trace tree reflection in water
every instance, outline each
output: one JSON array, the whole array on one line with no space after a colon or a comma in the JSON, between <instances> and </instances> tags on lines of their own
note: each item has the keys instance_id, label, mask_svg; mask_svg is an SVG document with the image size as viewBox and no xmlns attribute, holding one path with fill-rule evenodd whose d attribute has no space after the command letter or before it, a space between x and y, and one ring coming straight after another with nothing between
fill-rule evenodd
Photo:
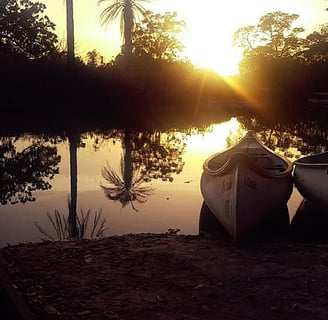
<instances>
[{"instance_id":1,"label":"tree reflection in water","mask_svg":"<svg viewBox=\"0 0 328 320\"><path fill-rule=\"evenodd\" d=\"M68 222L69 236L72 238L79 238L79 231L77 225L77 148L82 145L81 138L80 134L76 132L68 133L68 138L70 158L70 195L68 203L69 211L68 218Z\"/></svg>"},{"instance_id":2,"label":"tree reflection in water","mask_svg":"<svg viewBox=\"0 0 328 320\"><path fill-rule=\"evenodd\" d=\"M60 241L70 239L81 239L86 237L91 238L97 237L98 238L104 236L104 232L109 228L105 226L107 221L102 215L101 209L94 212L92 222L90 233L88 235L86 230L90 227L89 224L92 213L90 209L86 212L81 209L80 214L77 213L77 177L78 173L77 160L77 149L84 146L81 133L74 131L70 131L67 135L69 145L70 163L70 195L68 198L68 215L61 214L56 208L53 215L46 213L52 227L56 233L56 237L54 237L42 226L38 222L34 221L35 226L46 239L54 241L59 240Z\"/></svg>"},{"instance_id":3,"label":"tree reflection in water","mask_svg":"<svg viewBox=\"0 0 328 320\"><path fill-rule=\"evenodd\" d=\"M90 210L77 212L77 149L84 147L82 131L71 130L64 137L52 136L36 136L4 137L0 138L0 204L11 204L22 203L35 200L35 191L51 189L51 180L58 172L58 167L60 160L55 144L65 139L69 142L70 162L70 191L68 212L65 216L57 210L52 214L48 214L50 225L59 230L55 237L64 239L69 238L80 238L91 232L95 237L101 235L106 228L100 210L93 215ZM184 130L166 132L152 131L137 131L114 129L107 131L93 132L89 135L94 138L95 152L99 146L110 139L119 139L122 143L123 152L119 170L115 171L110 161L102 168L101 172L105 181L101 185L105 195L110 200L120 202L123 208L129 205L137 212L136 203L144 203L155 191L151 184L153 179L158 179L169 182L173 181L175 174L181 173L184 167L182 156L186 146L184 142L189 133L195 133L192 127ZM305 120L299 119L295 122L271 123L255 118L237 117L242 126L228 137L228 146L237 143L247 130L254 130L263 142L272 149L287 156L291 159L296 158L304 154L315 153L327 150L328 146L327 112L319 116L309 115ZM197 133L207 131L208 127L196 128ZM88 232L86 230L87 221L89 223Z\"/></svg>"},{"instance_id":4,"label":"tree reflection in water","mask_svg":"<svg viewBox=\"0 0 328 320\"><path fill-rule=\"evenodd\" d=\"M20 202L24 203L28 201L36 201L32 193L37 190L46 190L51 188L51 183L46 179L53 179L59 171L58 165L61 158L57 153L57 148L49 146L43 145L44 142L33 138L31 144L20 151L17 151L15 144L19 137L6 137L0 139L0 203L4 205L8 203L15 204Z\"/></svg>"},{"instance_id":5,"label":"tree reflection in water","mask_svg":"<svg viewBox=\"0 0 328 320\"><path fill-rule=\"evenodd\" d=\"M42 238L42 240L61 241L72 239L95 238L100 238L105 236L105 231L109 228L106 225L106 218L103 217L101 210L99 212L95 211L93 214L93 220L92 217L92 213L90 209L86 212L81 209L80 214L76 214L76 235L72 236L70 223L73 223L70 215L61 214L56 208L53 214L47 213L47 216L50 222L51 226L55 232L57 236L52 236L47 229L42 226L38 222L34 221L34 225L45 238ZM87 231L89 226L90 218L92 223L91 229L88 234ZM67 205L70 206L70 199Z\"/></svg>"},{"instance_id":6,"label":"tree reflection in water","mask_svg":"<svg viewBox=\"0 0 328 320\"><path fill-rule=\"evenodd\" d=\"M101 171L102 175L109 185L101 185L106 197L111 200L120 202L123 208L130 203L133 210L138 211L134 204L135 201L142 203L146 202L148 197L153 194L154 190L150 184L151 180L160 178L164 181L173 181L172 173L178 174L182 171L184 164L182 160L182 154L186 146L178 133L163 134L159 132L139 132L133 133L127 129L122 133L121 140L122 138L123 154L120 164L120 174L117 174L112 168L109 163Z\"/></svg>"},{"instance_id":7,"label":"tree reflection in water","mask_svg":"<svg viewBox=\"0 0 328 320\"><path fill-rule=\"evenodd\" d=\"M120 165L121 169L121 172L119 176L110 166L107 161L107 167L102 168L102 175L107 182L109 182L110 186L101 185L102 190L103 189L106 196L109 200L117 201L117 200L121 203L123 208L130 203L132 207L135 211L138 211L132 202L136 201L139 203L143 203L147 201L147 197L153 194L154 189L150 186L141 186L147 179L146 175L141 173L140 168L136 168L134 164L131 164L131 169L126 169L126 165L127 161L124 161L122 156Z\"/></svg>"},{"instance_id":8,"label":"tree reflection in water","mask_svg":"<svg viewBox=\"0 0 328 320\"><path fill-rule=\"evenodd\" d=\"M323 109L321 115L318 110L315 114L309 112L306 116L306 120L296 119L294 122L282 123L277 122L273 123L264 122L256 118L238 117L238 121L244 126L246 130L251 130L255 131L264 143L274 151L277 147L286 156L290 158L297 158L303 155L325 152L328 148L328 129L327 112ZM290 149L296 150L291 153Z\"/></svg>"}]
</instances>

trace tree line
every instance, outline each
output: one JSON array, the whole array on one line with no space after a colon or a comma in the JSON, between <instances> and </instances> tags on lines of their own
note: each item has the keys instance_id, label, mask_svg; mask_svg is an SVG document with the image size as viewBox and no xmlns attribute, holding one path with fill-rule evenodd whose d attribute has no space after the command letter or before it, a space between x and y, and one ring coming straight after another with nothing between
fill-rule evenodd
<instances>
[{"instance_id":1,"label":"tree line","mask_svg":"<svg viewBox=\"0 0 328 320\"><path fill-rule=\"evenodd\" d=\"M111 23L116 18L121 17L121 31L124 39L121 52L111 61L107 62L95 50L88 52L86 57L75 56L74 39L73 0L66 0L67 11L67 48L62 48L55 33L55 25L44 13L46 5L28 0L2 0L0 10L0 52L2 109L8 111L16 109L29 113L34 110L38 115L42 111L49 116L60 117L62 112L83 115L82 106L92 109L97 108L113 119L118 119L136 109L151 115L166 110L178 114L195 114L201 110L216 112L222 111L239 112L243 111L277 113L291 113L300 108L312 93L318 91L328 91L328 23L321 26L306 37L301 37L304 31L303 27L294 27L299 16L278 11L266 14L260 20L257 25L242 27L235 32L234 44L243 49L243 58L240 64L240 74L234 78L234 85L228 84L222 77L211 71L198 69L180 55L184 47L178 36L186 29L186 23L178 18L176 13L159 14L146 10L140 3L150 1L124 0L98 0L99 5L109 3L100 16L103 24ZM87 119L90 110L86 110L84 115ZM43 111L44 107L50 109L51 113Z\"/></svg>"},{"instance_id":2,"label":"tree line","mask_svg":"<svg viewBox=\"0 0 328 320\"><path fill-rule=\"evenodd\" d=\"M318 26L316 30L304 37L301 36L305 31L303 27L295 26L300 15L276 11L262 16L257 25L242 27L235 32L234 44L243 49L243 58L240 64L240 76L243 88L252 95L256 96L257 100L262 102L268 100L274 105L281 104L283 108L290 108L292 113L313 94L318 91L328 91L328 23Z\"/></svg>"}]
</instances>

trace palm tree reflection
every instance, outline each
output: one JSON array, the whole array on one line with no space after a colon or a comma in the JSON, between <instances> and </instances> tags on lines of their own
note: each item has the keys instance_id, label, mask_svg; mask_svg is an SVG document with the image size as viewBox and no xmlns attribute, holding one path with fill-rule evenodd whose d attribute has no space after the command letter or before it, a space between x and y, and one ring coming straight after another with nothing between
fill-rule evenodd
<instances>
[{"instance_id":1,"label":"palm tree reflection","mask_svg":"<svg viewBox=\"0 0 328 320\"><path fill-rule=\"evenodd\" d=\"M81 144L81 138L80 134L74 132L69 134L68 135L69 148L70 158L70 196L68 205L69 209L68 225L69 229L69 233L72 238L77 238L79 233L77 226L77 149Z\"/></svg>"},{"instance_id":2,"label":"palm tree reflection","mask_svg":"<svg viewBox=\"0 0 328 320\"><path fill-rule=\"evenodd\" d=\"M134 201L141 203L147 202L147 197L153 193L153 189L150 185L144 186L141 185L147 180L146 173L141 173L140 167L138 168L132 161L132 151L131 134L129 130L127 130L124 135L123 144L123 149L124 155L121 159L120 164L120 176L115 172L107 161L107 167L102 168L102 175L106 181L110 183L110 186L101 185L107 198L114 201L120 201L123 207L130 203L132 207L135 211L138 211L133 204Z\"/></svg>"},{"instance_id":3,"label":"palm tree reflection","mask_svg":"<svg viewBox=\"0 0 328 320\"><path fill-rule=\"evenodd\" d=\"M131 162L131 168L126 168L128 162L123 160L121 157L121 175L118 175L110 166L107 161L107 167L102 168L102 175L106 181L110 183L110 186L101 185L107 198L114 201L119 201L123 207L130 203L132 207L135 211L138 211L133 204L134 200L139 203L143 203L147 201L147 197L153 194L154 189L150 186L141 186L147 179L146 175L141 173L140 168L138 170Z\"/></svg>"},{"instance_id":4,"label":"palm tree reflection","mask_svg":"<svg viewBox=\"0 0 328 320\"><path fill-rule=\"evenodd\" d=\"M86 213L81 209L80 214L76 215L76 228L77 232L75 236L72 237L70 224L71 220L70 215L61 214L56 208L53 215L47 212L47 216L51 226L56 235L54 237L53 233L44 227L36 221L34 221L34 224L37 229L43 236L41 239L45 241L47 240L54 241L62 241L74 239L93 238L101 238L105 236L105 233L108 228L106 225L106 218L102 216L102 211L95 211L92 215L92 211L89 209Z\"/></svg>"},{"instance_id":5,"label":"palm tree reflection","mask_svg":"<svg viewBox=\"0 0 328 320\"><path fill-rule=\"evenodd\" d=\"M106 225L106 220L102 215L101 209L94 212L90 231L88 236L86 231L89 226L90 229L90 223L89 221L92 215L91 208L86 213L81 209L80 214L77 213L77 176L78 172L77 161L77 149L85 146L82 140L83 136L80 132L73 130L67 133L67 137L69 146L70 164L70 195L68 198L68 215L62 214L56 209L53 215L47 213L47 216L53 229L56 233L56 237L52 236L47 230L37 222L34 223L36 227L42 235L46 237L45 239L53 241L58 240L60 241L70 239L81 239L86 237L91 238L98 237L103 237L104 233L107 229Z\"/></svg>"},{"instance_id":6,"label":"palm tree reflection","mask_svg":"<svg viewBox=\"0 0 328 320\"><path fill-rule=\"evenodd\" d=\"M178 134L173 133L169 134L165 134L165 138L158 132L139 132L133 133L126 129L121 138L122 140L123 154L120 164L120 174L116 173L108 162L101 172L103 177L109 184L108 186L101 184L101 187L104 191L106 197L111 200L120 202L123 208L130 204L135 211L138 211L134 205L134 202L142 203L146 202L148 197L154 193L154 188L149 184L151 180L160 178L165 181L173 181L172 172L177 174L181 172L184 164L182 160L182 153L185 147L183 140Z\"/></svg>"}]
</instances>

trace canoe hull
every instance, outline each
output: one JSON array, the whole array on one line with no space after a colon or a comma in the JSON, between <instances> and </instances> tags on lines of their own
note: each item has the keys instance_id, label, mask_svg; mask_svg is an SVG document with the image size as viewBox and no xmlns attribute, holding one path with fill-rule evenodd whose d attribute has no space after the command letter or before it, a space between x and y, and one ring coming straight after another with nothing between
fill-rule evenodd
<instances>
[{"instance_id":1,"label":"canoe hull","mask_svg":"<svg viewBox=\"0 0 328 320\"><path fill-rule=\"evenodd\" d=\"M287 202L292 192L292 181L291 176L280 177L278 178L266 177L259 174L246 164L241 162L232 169L230 173L220 176L214 176L203 173L201 180L201 190L204 200L209 208L233 239L238 241L250 238L254 235L269 221L274 219L277 213Z\"/></svg>"},{"instance_id":2,"label":"canoe hull","mask_svg":"<svg viewBox=\"0 0 328 320\"><path fill-rule=\"evenodd\" d=\"M253 132L249 132L238 144L222 152L213 155L206 160L203 165L204 169L201 178L201 192L205 202L209 208L226 230L234 239L239 240L250 238L262 228L262 225L279 215L278 211L285 207L288 200L291 195L293 187L292 172L292 164L288 159L276 154L264 145L260 141Z\"/></svg>"},{"instance_id":3,"label":"canoe hull","mask_svg":"<svg viewBox=\"0 0 328 320\"><path fill-rule=\"evenodd\" d=\"M295 167L294 172L294 183L297 189L304 198L321 211L328 213L328 152L302 158L294 162Z\"/></svg>"}]
</instances>

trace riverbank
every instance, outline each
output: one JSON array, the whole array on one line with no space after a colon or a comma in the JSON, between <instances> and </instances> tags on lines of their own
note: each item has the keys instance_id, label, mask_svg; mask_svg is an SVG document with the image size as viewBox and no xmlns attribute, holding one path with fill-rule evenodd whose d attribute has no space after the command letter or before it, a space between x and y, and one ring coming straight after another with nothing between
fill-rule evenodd
<instances>
[{"instance_id":1,"label":"riverbank","mask_svg":"<svg viewBox=\"0 0 328 320\"><path fill-rule=\"evenodd\" d=\"M0 264L19 294L30 309L42 319L127 319L131 320L148 319L279 319L326 319L328 304L328 278L324 276L328 273L328 241L304 241L287 238L254 240L244 244L238 244L226 236L181 236L183 235L167 234L140 234L110 237L99 240L84 240L72 242L52 242L33 244L23 244L0 249Z\"/></svg>"}]
</instances>

